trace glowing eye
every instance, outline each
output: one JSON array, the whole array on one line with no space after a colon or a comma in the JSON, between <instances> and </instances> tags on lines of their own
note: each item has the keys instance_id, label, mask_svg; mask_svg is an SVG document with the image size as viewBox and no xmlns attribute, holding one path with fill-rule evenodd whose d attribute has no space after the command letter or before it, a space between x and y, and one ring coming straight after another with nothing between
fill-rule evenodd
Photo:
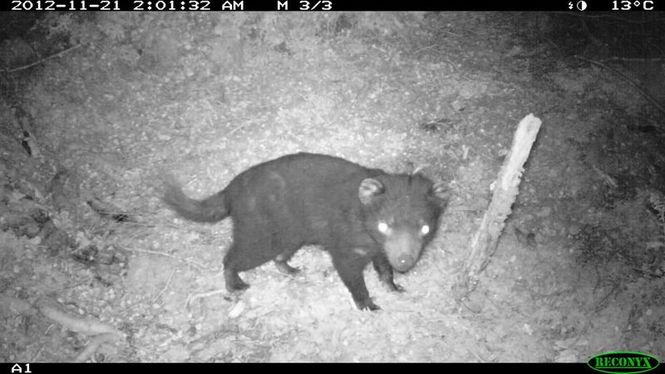
<instances>
[{"instance_id":1,"label":"glowing eye","mask_svg":"<svg viewBox=\"0 0 665 374\"><path fill-rule=\"evenodd\" d=\"M427 225L423 225L420 230L421 234L424 235L428 234L430 231L430 227Z\"/></svg>"},{"instance_id":2,"label":"glowing eye","mask_svg":"<svg viewBox=\"0 0 665 374\"><path fill-rule=\"evenodd\" d=\"M388 232L389 228L388 224L384 222L379 222L377 227L380 233L386 234Z\"/></svg>"}]
</instances>

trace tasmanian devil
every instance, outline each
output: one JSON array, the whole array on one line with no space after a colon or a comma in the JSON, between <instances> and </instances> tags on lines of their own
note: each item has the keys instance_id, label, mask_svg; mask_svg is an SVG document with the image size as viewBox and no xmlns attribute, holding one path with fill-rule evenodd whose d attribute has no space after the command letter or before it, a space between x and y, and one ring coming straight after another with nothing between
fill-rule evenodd
<instances>
[{"instance_id":1,"label":"tasmanian devil","mask_svg":"<svg viewBox=\"0 0 665 374\"><path fill-rule=\"evenodd\" d=\"M320 154L298 153L285 156L251 167L234 178L225 189L203 200L195 200L186 196L174 181L167 181L163 201L183 217L198 222L217 222L231 215L233 222L233 243L223 259L226 288L230 291L247 289L248 285L240 278L238 272L247 271L272 259L280 271L290 274L300 271L287 263L298 249L307 244L321 245L328 252L341 279L349 290L358 308L373 310L380 309L370 298L364 279L363 268L371 261L381 280L392 290L400 292L404 289L393 281L393 269L404 273L415 265L424 247L432 238L438 226L438 218L447 205L448 192L442 183L435 184L420 174L390 174L378 169L370 169L340 158Z\"/></svg>"}]
</instances>

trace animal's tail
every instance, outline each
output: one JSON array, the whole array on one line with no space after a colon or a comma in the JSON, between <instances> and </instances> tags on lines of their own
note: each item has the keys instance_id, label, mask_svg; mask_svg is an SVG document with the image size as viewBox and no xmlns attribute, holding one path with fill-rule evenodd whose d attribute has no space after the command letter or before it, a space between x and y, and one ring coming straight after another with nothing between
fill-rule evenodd
<instances>
[{"instance_id":1,"label":"animal's tail","mask_svg":"<svg viewBox=\"0 0 665 374\"><path fill-rule=\"evenodd\" d=\"M225 218L229 215L229 206L224 190L202 200L191 199L184 194L179 184L172 178L166 178L164 182L164 193L162 200L179 215L190 220L198 222L217 222Z\"/></svg>"}]
</instances>

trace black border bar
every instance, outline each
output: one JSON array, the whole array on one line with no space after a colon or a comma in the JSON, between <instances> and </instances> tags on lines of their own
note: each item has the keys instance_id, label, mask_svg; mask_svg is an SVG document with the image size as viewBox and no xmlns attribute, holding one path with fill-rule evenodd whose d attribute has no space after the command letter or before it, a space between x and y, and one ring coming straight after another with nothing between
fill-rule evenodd
<instances>
[{"instance_id":1,"label":"black border bar","mask_svg":"<svg viewBox=\"0 0 665 374\"><path fill-rule=\"evenodd\" d=\"M100 374L165 373L169 372L205 374L229 374L238 373L247 374L251 370L258 370L262 373L272 373L276 370L288 370L289 374L310 373L322 370L349 370L364 373L373 372L382 373L390 371L395 371L399 373L417 372L421 374L462 373L467 373L471 371L478 371L482 373L491 373L508 372L512 374L527 373L531 374L536 373L540 374L557 373L574 374L578 373L595 374L600 374L585 363L351 363L279 363L275 364L253 363L103 363L0 363L0 374L49 374L53 373L82 374ZM665 368L662 364L644 374L665 374ZM276 369L272 366L281 366Z\"/></svg>"},{"instance_id":2,"label":"black border bar","mask_svg":"<svg viewBox=\"0 0 665 374\"><path fill-rule=\"evenodd\" d=\"M581 13L591 11L610 11L620 0L2 0L0 10L5 11L154 11L290 11L308 12L315 11L321 12L330 11L557 11ZM646 0L655 7L659 0Z\"/></svg>"},{"instance_id":3,"label":"black border bar","mask_svg":"<svg viewBox=\"0 0 665 374\"><path fill-rule=\"evenodd\" d=\"M162 373L171 372L182 373L213 374L248 373L248 370L259 370L264 373L276 370L288 370L288 374L297 374L301 372L311 374L313 370L322 370L324 366L329 366L333 370L359 370L359 372L396 370L402 372L417 370L423 374L434 373L463 373L472 370L479 370L484 373L496 373L500 371L506 371L512 374L523 373L564 373L568 374L581 373L599 374L583 363L550 364L541 363L475 364L452 363L422 364L397 363L323 364L302 363L298 364L291 363L277 364L215 364L203 363L199 364L173 363L107 363L101 364L75 363L32 363L28 366L30 372L26 373L26 363L13 364L4 362L0 367L0 371L4 374L49 374L53 373L82 374L103 374L107 372L115 374L148 373ZM24 370L20 372L10 370L18 365ZM655 371L649 372L654 374L659 373L659 367ZM281 366L274 369L274 365Z\"/></svg>"}]
</instances>

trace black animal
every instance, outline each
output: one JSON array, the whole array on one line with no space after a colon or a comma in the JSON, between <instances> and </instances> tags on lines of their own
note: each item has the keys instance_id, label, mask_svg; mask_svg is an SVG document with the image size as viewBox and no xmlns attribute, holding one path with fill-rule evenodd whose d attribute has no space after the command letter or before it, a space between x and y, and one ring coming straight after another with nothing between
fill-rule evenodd
<instances>
[{"instance_id":1,"label":"black animal","mask_svg":"<svg viewBox=\"0 0 665 374\"><path fill-rule=\"evenodd\" d=\"M393 280L393 268L402 273L412 268L420 257L422 249L432 238L438 226L438 218L447 205L448 195L443 184L434 184L422 175L389 174L379 169L370 169L340 158L320 154L298 153L281 157L252 167L235 177L225 189L201 201L188 198L176 183L167 181L163 201L183 217L197 222L217 222L230 215L233 220L233 242L223 261L226 286L229 291L245 289L249 286L237 274L273 260L280 271L290 274L300 271L286 263L302 245L317 244L327 250L340 277L351 293L358 308L373 310L380 309L370 297L364 281L363 270L370 261L383 281L394 291L404 291Z\"/></svg>"}]
</instances>

